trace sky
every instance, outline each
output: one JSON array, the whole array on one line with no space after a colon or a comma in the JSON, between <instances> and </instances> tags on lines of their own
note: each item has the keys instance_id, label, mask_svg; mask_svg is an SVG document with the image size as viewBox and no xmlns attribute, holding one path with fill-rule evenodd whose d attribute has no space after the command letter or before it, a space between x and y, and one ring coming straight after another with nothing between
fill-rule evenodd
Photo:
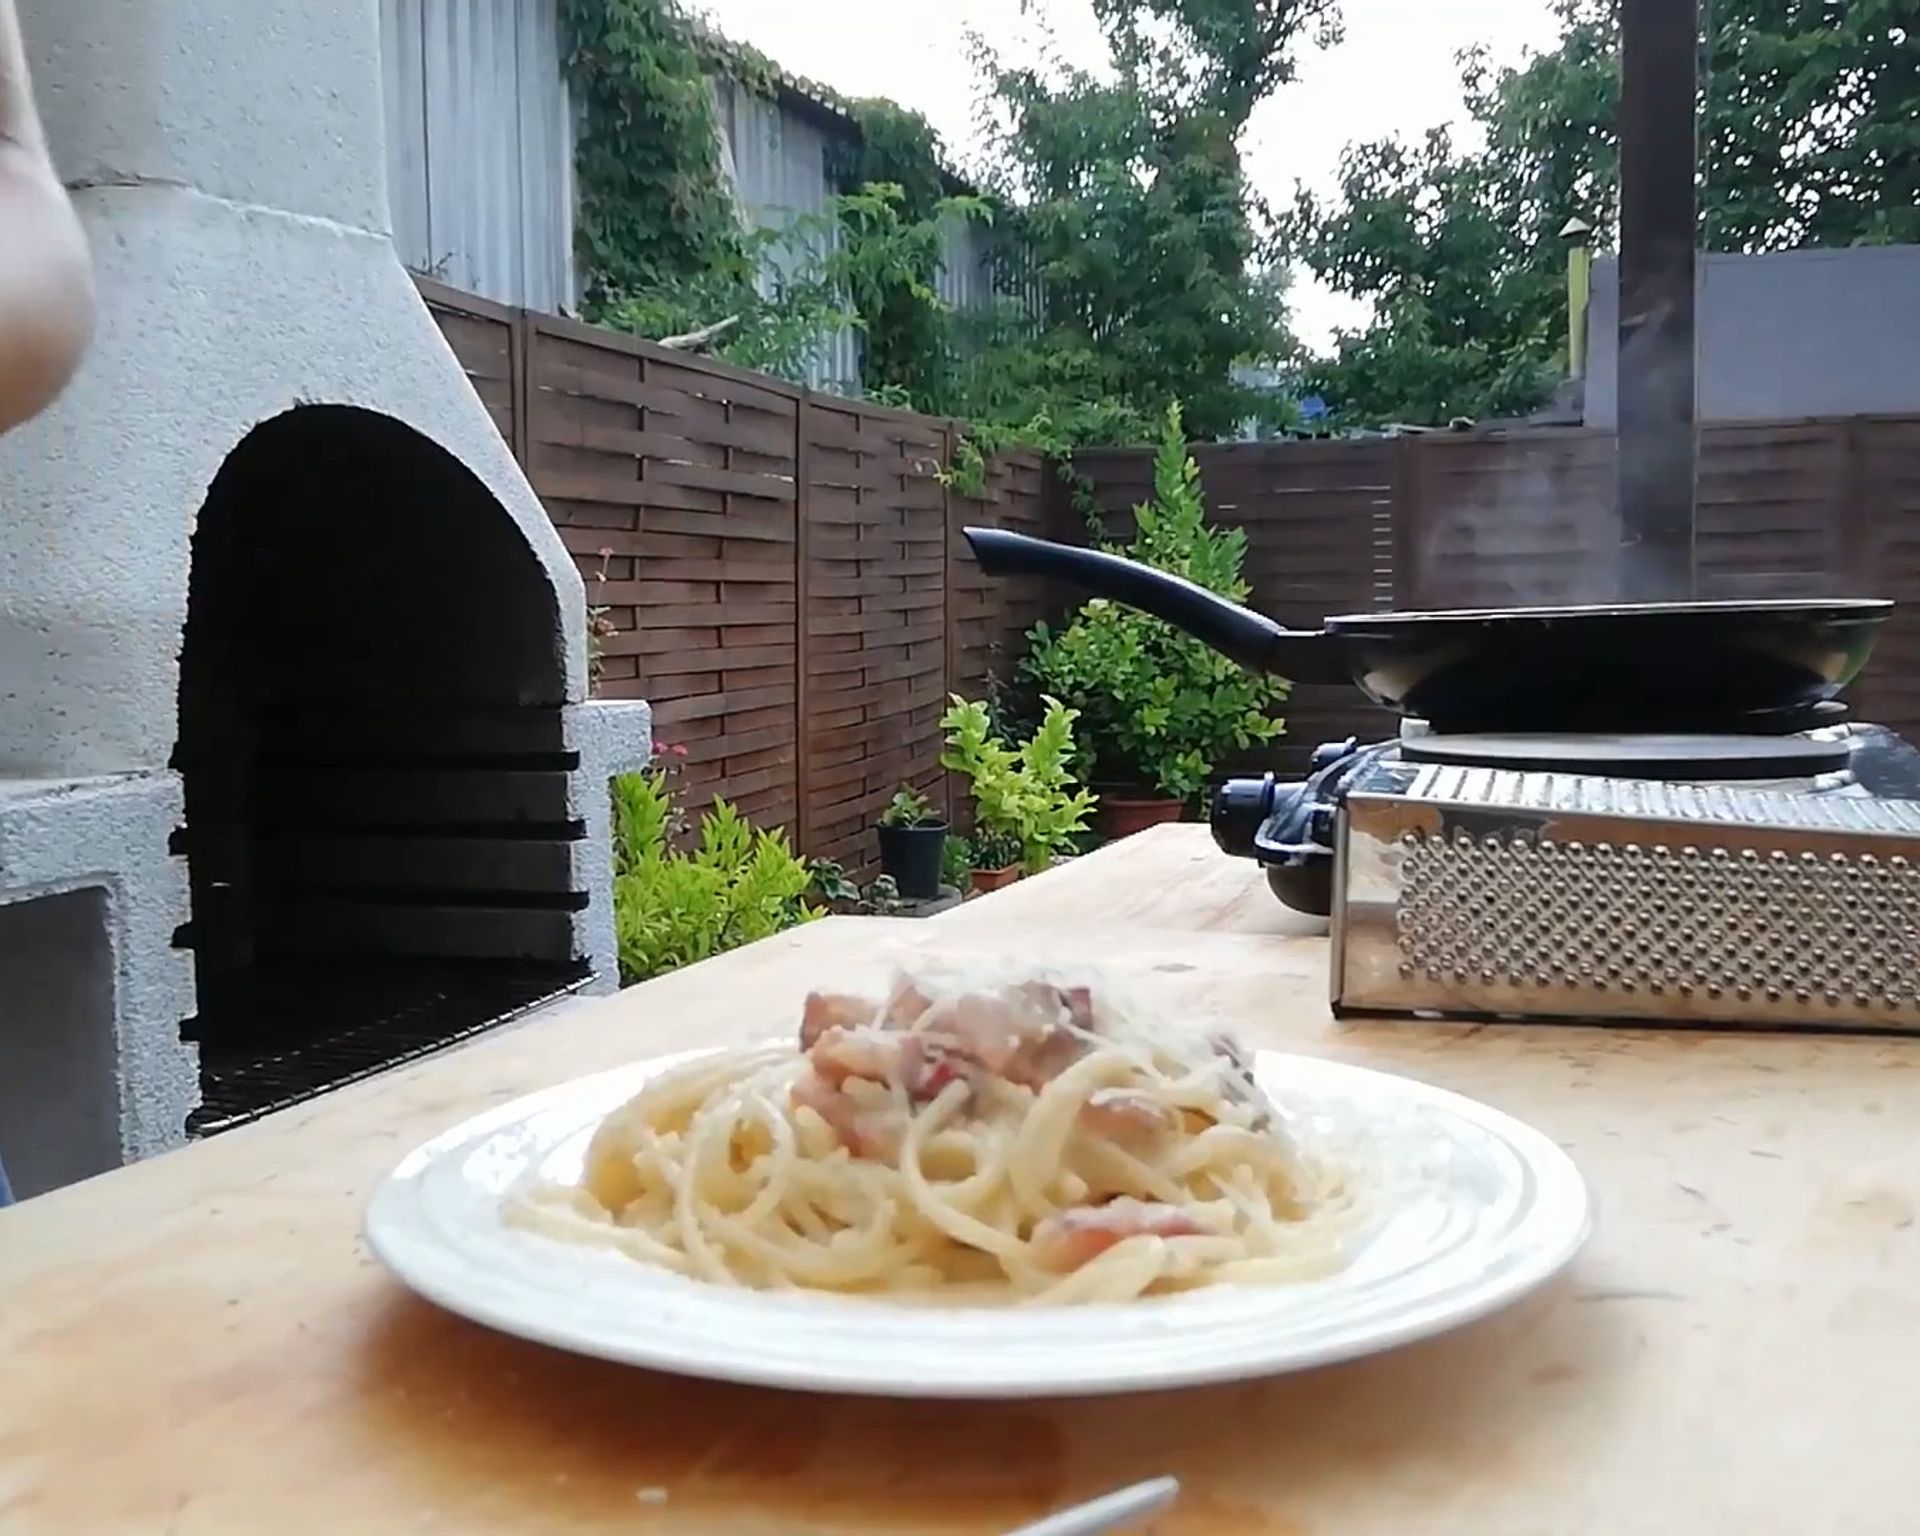
<instances>
[{"instance_id":1,"label":"sky","mask_svg":"<svg viewBox=\"0 0 1920 1536\"><path fill-rule=\"evenodd\" d=\"M1345 40L1331 50L1302 52L1298 80L1264 103L1248 126L1243 162L1255 187L1274 205L1288 202L1297 181L1319 190L1332 190L1343 145L1396 133L1410 136L1465 117L1453 56L1474 42L1484 42L1503 64L1551 43L1555 33L1547 0L1345 0ZM975 77L964 48L968 31L978 33L1010 62L1036 57L1041 35L1031 13L1044 14L1060 53L1072 63L1098 66L1106 55L1087 0L1027 0L986 0L701 0L700 6L730 38L753 45L790 70L852 96L887 96L926 115L963 165L974 146ZM1365 309L1302 276L1291 291L1296 334L1316 351L1327 347L1336 329L1362 323Z\"/></svg>"}]
</instances>

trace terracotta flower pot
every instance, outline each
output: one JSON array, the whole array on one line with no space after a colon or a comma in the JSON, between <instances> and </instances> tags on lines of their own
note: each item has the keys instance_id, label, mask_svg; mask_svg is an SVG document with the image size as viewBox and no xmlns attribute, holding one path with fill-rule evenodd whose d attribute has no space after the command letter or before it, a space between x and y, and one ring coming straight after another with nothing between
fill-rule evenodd
<instances>
[{"instance_id":1,"label":"terracotta flower pot","mask_svg":"<svg viewBox=\"0 0 1920 1536\"><path fill-rule=\"evenodd\" d=\"M1184 802L1177 799L1137 796L1122 794L1101 794L1095 817L1095 830L1107 840L1118 840L1157 825L1182 820L1185 810Z\"/></svg>"},{"instance_id":2,"label":"terracotta flower pot","mask_svg":"<svg viewBox=\"0 0 1920 1536\"><path fill-rule=\"evenodd\" d=\"M1023 872L1018 864L995 870L974 869L970 877L971 889L976 893L986 893L999 890L1017 881Z\"/></svg>"}]
</instances>

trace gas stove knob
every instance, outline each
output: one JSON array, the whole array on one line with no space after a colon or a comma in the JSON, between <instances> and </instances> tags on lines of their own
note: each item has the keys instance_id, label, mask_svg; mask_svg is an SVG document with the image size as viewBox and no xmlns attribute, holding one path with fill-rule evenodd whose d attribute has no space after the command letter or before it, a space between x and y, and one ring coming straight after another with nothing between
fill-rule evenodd
<instances>
[{"instance_id":1,"label":"gas stove knob","mask_svg":"<svg viewBox=\"0 0 1920 1536\"><path fill-rule=\"evenodd\" d=\"M1358 750L1358 738L1350 736L1342 741L1321 744L1314 749L1309 760L1309 774L1317 774L1352 755Z\"/></svg>"},{"instance_id":2,"label":"gas stove knob","mask_svg":"<svg viewBox=\"0 0 1920 1536\"><path fill-rule=\"evenodd\" d=\"M1256 834L1273 809L1277 788L1275 774L1269 773L1260 778L1238 778L1224 781L1215 789L1210 810L1210 825L1215 842L1223 852L1240 857L1253 857Z\"/></svg>"}]
</instances>

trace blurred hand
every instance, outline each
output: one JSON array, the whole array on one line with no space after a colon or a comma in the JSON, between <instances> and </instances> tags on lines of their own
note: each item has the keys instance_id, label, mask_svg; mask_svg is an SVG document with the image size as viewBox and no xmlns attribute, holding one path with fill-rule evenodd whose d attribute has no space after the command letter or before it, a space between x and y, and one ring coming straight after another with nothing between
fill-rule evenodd
<instances>
[{"instance_id":1,"label":"blurred hand","mask_svg":"<svg viewBox=\"0 0 1920 1536\"><path fill-rule=\"evenodd\" d=\"M94 308L90 258L82 228L49 157L34 104L13 0L0 0L0 432L5 432L47 407L70 380L92 336Z\"/></svg>"}]
</instances>

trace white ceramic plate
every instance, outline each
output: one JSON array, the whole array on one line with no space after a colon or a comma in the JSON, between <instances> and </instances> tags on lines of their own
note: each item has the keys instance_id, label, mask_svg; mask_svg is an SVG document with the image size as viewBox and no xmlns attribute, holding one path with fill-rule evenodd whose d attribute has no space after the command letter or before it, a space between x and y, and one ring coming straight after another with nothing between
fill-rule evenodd
<instances>
[{"instance_id":1,"label":"white ceramic plate","mask_svg":"<svg viewBox=\"0 0 1920 1536\"><path fill-rule=\"evenodd\" d=\"M621 1254L547 1238L503 1223L502 1196L525 1177L578 1178L585 1145L598 1121L681 1055L578 1080L490 1111L416 1149L374 1193L365 1228L372 1250L407 1286L449 1310L504 1332L604 1359L695 1376L793 1389L910 1397L1023 1397L1109 1393L1254 1378L1350 1359L1440 1333L1491 1313L1549 1279L1571 1259L1589 1231L1589 1195L1571 1160L1544 1135L1484 1105L1407 1079L1308 1057L1259 1052L1254 1066L1264 1088L1317 1134L1365 1148L1366 1164L1386 1177L1341 1273L1285 1288L1215 1287L1132 1303L1042 1308L949 1308L844 1297L728 1289L654 1269Z\"/></svg>"}]
</instances>

